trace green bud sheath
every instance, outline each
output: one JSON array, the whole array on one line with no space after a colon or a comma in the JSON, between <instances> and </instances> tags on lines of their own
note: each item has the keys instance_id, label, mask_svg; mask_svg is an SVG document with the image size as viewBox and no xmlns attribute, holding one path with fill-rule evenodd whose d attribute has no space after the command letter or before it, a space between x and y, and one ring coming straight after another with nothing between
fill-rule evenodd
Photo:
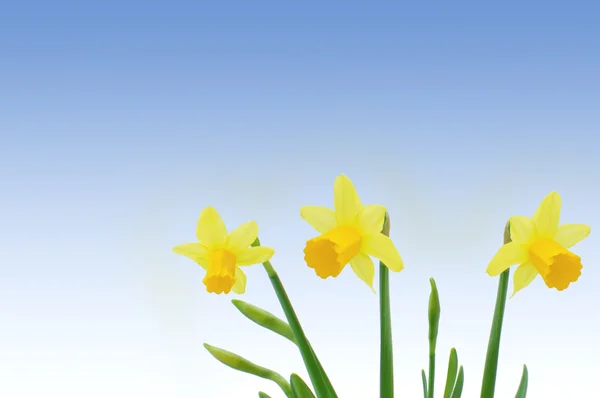
<instances>
[{"instance_id":1,"label":"green bud sheath","mask_svg":"<svg viewBox=\"0 0 600 398\"><path fill-rule=\"evenodd\" d=\"M222 349L204 343L204 347L218 360L222 363L236 370L254 375L263 378L271 380L278 384L282 390L283 390L287 397L291 397L291 387L287 380L277 373L269 369L257 365L238 355Z\"/></svg>"},{"instance_id":2,"label":"green bud sheath","mask_svg":"<svg viewBox=\"0 0 600 398\"><path fill-rule=\"evenodd\" d=\"M429 337L430 351L435 352L436 345L439 328L439 324L441 309L437 287L434 279L430 277L431 291L429 301L428 313L429 329Z\"/></svg>"},{"instance_id":3,"label":"green bud sheath","mask_svg":"<svg viewBox=\"0 0 600 398\"><path fill-rule=\"evenodd\" d=\"M235 307L246 317L255 323L282 336L295 343L293 333L289 325L284 321L267 311L258 307L240 300L233 299L232 302Z\"/></svg>"}]
</instances>

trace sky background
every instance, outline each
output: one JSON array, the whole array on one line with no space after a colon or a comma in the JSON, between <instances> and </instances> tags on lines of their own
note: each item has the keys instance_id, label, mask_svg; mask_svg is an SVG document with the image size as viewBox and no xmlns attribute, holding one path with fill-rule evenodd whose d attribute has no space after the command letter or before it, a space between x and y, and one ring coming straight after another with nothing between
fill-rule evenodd
<instances>
[{"instance_id":1,"label":"sky background","mask_svg":"<svg viewBox=\"0 0 600 398\"><path fill-rule=\"evenodd\" d=\"M420 371L427 366L427 305L430 276L436 277L442 303L437 388L442 393L450 347L456 347L465 372L464 398L478 397L498 280L486 275L485 267L502 243L503 226L510 215L532 215L542 198L554 189L563 196L562 222L591 224L592 235L573 249L583 260L583 276L565 292L547 289L540 278L507 302L496 397L514 397L524 362L530 369L529 398L599 397L600 257L598 241L600 181L600 4L595 2L472 4L413 4L229 2L108 2L3 2L0 12L0 397L255 398L259 390L283 398L275 383L231 370L213 359L202 346L203 341L230 350L286 376L295 371L308 380L298 353L290 343L244 319L229 302L235 295L208 295L202 283L204 270L170 250L177 244L194 241L197 217L205 206L215 206L231 229L250 219L258 221L262 243L277 249L273 261L307 333L341 398L378 397L379 364L378 297L347 268L338 279L320 280L303 262L303 243L317 233L298 216L301 205L332 205L334 177L343 172L353 180L364 202L387 205L392 221L392 236L407 268L390 278L397 397L420 397ZM247 268L247 293L240 298L283 316L263 268Z\"/></svg>"}]
</instances>

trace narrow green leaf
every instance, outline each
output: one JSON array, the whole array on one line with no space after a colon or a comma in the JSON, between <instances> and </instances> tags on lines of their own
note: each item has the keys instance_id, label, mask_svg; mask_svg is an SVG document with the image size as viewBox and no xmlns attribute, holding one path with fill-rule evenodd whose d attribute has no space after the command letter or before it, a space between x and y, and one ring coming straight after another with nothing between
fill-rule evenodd
<instances>
[{"instance_id":1,"label":"narrow green leaf","mask_svg":"<svg viewBox=\"0 0 600 398\"><path fill-rule=\"evenodd\" d=\"M269 260L262 264L268 275L275 292L286 317L288 323L294 335L294 338L298 347L315 391L318 398L338 398L337 394L334 389L322 366L310 344L305 334L279 277ZM260 246L260 242L258 238L252 244L253 247Z\"/></svg>"},{"instance_id":2,"label":"narrow green leaf","mask_svg":"<svg viewBox=\"0 0 600 398\"><path fill-rule=\"evenodd\" d=\"M259 397L260 398L272 398L269 395L261 391L258 393Z\"/></svg>"},{"instance_id":3,"label":"narrow green leaf","mask_svg":"<svg viewBox=\"0 0 600 398\"><path fill-rule=\"evenodd\" d=\"M526 365L524 365L521 380L515 398L526 398L527 391L528 385L528 370Z\"/></svg>"},{"instance_id":4,"label":"narrow green leaf","mask_svg":"<svg viewBox=\"0 0 600 398\"><path fill-rule=\"evenodd\" d=\"M434 398L435 373L435 365L436 347L439 328L439 324L441 309L437 287L434 279L430 278L431 291L429 301L428 311L429 331L428 337L429 339L429 361L428 394L428 398Z\"/></svg>"},{"instance_id":5,"label":"narrow green leaf","mask_svg":"<svg viewBox=\"0 0 600 398\"><path fill-rule=\"evenodd\" d=\"M393 362L393 349L391 325L390 297L389 280L389 270L382 261L379 264L379 277L380 281L379 285L380 305L380 398L394 398ZM390 229L390 220L389 215L386 211L382 234L389 237Z\"/></svg>"},{"instance_id":6,"label":"narrow green leaf","mask_svg":"<svg viewBox=\"0 0 600 398\"><path fill-rule=\"evenodd\" d=\"M444 393L444 398L451 398L452 391L453 391L456 380L458 364L458 359L456 349L452 347L450 354L447 375L445 388Z\"/></svg>"},{"instance_id":7,"label":"narrow green leaf","mask_svg":"<svg viewBox=\"0 0 600 398\"><path fill-rule=\"evenodd\" d=\"M495 389L497 371L502 327L506 301L508 284L510 272L510 268L500 274L499 282L496 301L492 324L487 350L480 398L493 398ZM510 220L506 225L504 235L504 244L511 242L510 233Z\"/></svg>"},{"instance_id":8,"label":"narrow green leaf","mask_svg":"<svg viewBox=\"0 0 600 398\"><path fill-rule=\"evenodd\" d=\"M423 392L424 398L427 398L427 377L425 372L423 368L421 375L422 376Z\"/></svg>"},{"instance_id":9,"label":"narrow green leaf","mask_svg":"<svg viewBox=\"0 0 600 398\"><path fill-rule=\"evenodd\" d=\"M463 366L460 366L458 373L458 376L456 382L451 398L461 398L462 393L463 389L464 379L464 375Z\"/></svg>"},{"instance_id":10,"label":"narrow green leaf","mask_svg":"<svg viewBox=\"0 0 600 398\"><path fill-rule=\"evenodd\" d=\"M287 380L277 373L269 369L259 366L240 356L231 352L210 345L204 342L204 347L218 360L222 363L236 370L254 375L266 379L268 379L278 384L279 386L284 392L287 397L291 398L291 387Z\"/></svg>"},{"instance_id":11,"label":"narrow green leaf","mask_svg":"<svg viewBox=\"0 0 600 398\"><path fill-rule=\"evenodd\" d=\"M233 299L232 303L242 314L255 323L282 336L295 343L293 333L290 327L287 323L271 313L263 309L243 301L235 299Z\"/></svg>"},{"instance_id":12,"label":"narrow green leaf","mask_svg":"<svg viewBox=\"0 0 600 398\"><path fill-rule=\"evenodd\" d=\"M290 383L293 395L294 398L315 398L314 394L303 380L295 373L290 376Z\"/></svg>"}]
</instances>

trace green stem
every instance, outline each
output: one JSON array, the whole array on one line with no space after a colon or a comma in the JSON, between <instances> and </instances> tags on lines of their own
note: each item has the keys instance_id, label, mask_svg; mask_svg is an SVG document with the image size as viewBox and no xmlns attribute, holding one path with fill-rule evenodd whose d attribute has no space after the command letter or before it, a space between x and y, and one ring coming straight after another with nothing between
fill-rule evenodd
<instances>
[{"instance_id":1,"label":"green stem","mask_svg":"<svg viewBox=\"0 0 600 398\"><path fill-rule=\"evenodd\" d=\"M496 304L486 357L481 395L481 398L493 398L495 389L501 334L507 294L507 290L510 270L508 269L500 275Z\"/></svg>"},{"instance_id":2,"label":"green stem","mask_svg":"<svg viewBox=\"0 0 600 398\"><path fill-rule=\"evenodd\" d=\"M262 263L267 273L281 305L289 325L293 332L294 336L315 391L318 398L338 398L334 390L317 357L308 341L299 321L290 301L278 275L269 261Z\"/></svg>"},{"instance_id":3,"label":"green stem","mask_svg":"<svg viewBox=\"0 0 600 398\"><path fill-rule=\"evenodd\" d=\"M500 274L496 301L491 331L487 351L483 379L482 383L481 398L494 398L498 362L501 334L506 301L510 269L508 269ZM505 245L511 241L510 234L510 222L508 222L505 229L504 241Z\"/></svg>"},{"instance_id":4,"label":"green stem","mask_svg":"<svg viewBox=\"0 0 600 398\"><path fill-rule=\"evenodd\" d=\"M394 394L393 365L393 351L391 327L390 301L389 290L389 270L384 264L380 262L379 272L380 280L379 286L380 294L380 360L380 398L393 398Z\"/></svg>"},{"instance_id":5,"label":"green stem","mask_svg":"<svg viewBox=\"0 0 600 398\"><path fill-rule=\"evenodd\" d=\"M435 370L435 347L432 352L430 349L429 358L429 362L428 393L428 398L433 398L434 396L434 392Z\"/></svg>"}]
</instances>

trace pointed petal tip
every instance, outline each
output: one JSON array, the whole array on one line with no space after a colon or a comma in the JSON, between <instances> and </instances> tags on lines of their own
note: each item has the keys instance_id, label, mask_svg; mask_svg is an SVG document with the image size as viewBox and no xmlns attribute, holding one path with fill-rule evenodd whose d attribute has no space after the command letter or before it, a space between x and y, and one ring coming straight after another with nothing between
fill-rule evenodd
<instances>
[{"instance_id":1,"label":"pointed petal tip","mask_svg":"<svg viewBox=\"0 0 600 398\"><path fill-rule=\"evenodd\" d=\"M218 215L218 212L214 207L209 205L203 208L200 213L200 217L207 214L208 213L217 213Z\"/></svg>"},{"instance_id":2,"label":"pointed petal tip","mask_svg":"<svg viewBox=\"0 0 600 398\"><path fill-rule=\"evenodd\" d=\"M344 173L340 173L336 178L336 182L342 182L340 181L349 182L353 185L353 183L351 179L345 174Z\"/></svg>"},{"instance_id":3,"label":"pointed petal tip","mask_svg":"<svg viewBox=\"0 0 600 398\"><path fill-rule=\"evenodd\" d=\"M180 244L182 245L178 245L172 248L172 251L176 254L181 255L185 255L186 250L184 248L185 244Z\"/></svg>"}]
</instances>

